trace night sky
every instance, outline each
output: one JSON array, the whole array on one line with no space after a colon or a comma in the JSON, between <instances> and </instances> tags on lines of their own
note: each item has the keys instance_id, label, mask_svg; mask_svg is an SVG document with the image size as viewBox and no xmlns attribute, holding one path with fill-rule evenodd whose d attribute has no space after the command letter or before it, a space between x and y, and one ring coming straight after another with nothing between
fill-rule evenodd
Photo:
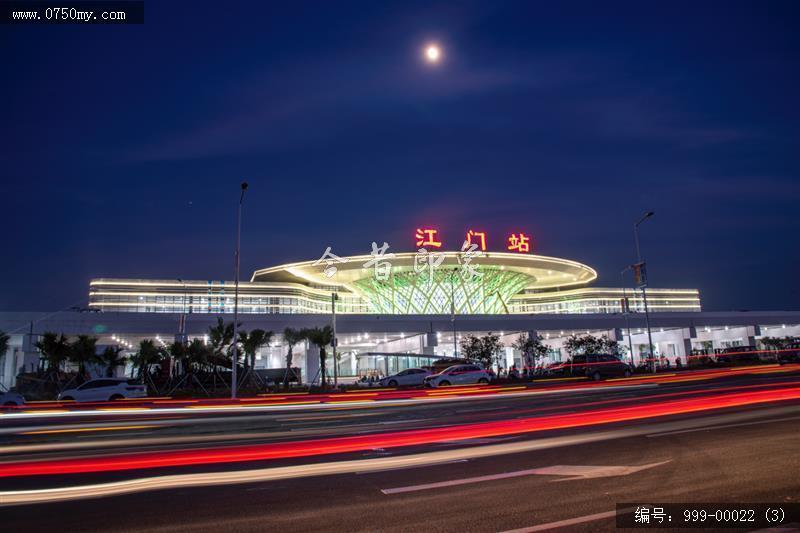
<instances>
[{"instance_id":1,"label":"night sky","mask_svg":"<svg viewBox=\"0 0 800 533\"><path fill-rule=\"evenodd\" d=\"M535 253L579 260L599 270L598 286L621 286L620 270L636 258L631 224L648 209L657 213L640 228L652 287L700 288L705 310L798 310L800 163L800 2L484 2L480 3L384 2L183 3L147 1L144 26L0 26L3 67L1 130L3 241L1 311L55 310L86 303L90 277L233 280L233 253L240 180L249 180L242 243L242 278L257 268L320 257L328 245L339 255L368 253L371 241L389 242L391 251L411 251L416 226L438 226L449 249L458 247L467 228L487 230L490 249L502 249L504 234L517 229L532 233ZM444 60L434 67L422 61L422 47L431 40L442 45Z\"/></svg>"}]
</instances>

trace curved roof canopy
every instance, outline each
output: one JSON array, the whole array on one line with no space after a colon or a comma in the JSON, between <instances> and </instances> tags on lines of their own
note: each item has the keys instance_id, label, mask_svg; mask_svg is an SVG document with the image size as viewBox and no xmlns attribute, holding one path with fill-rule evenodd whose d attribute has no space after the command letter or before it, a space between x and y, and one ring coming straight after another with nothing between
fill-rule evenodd
<instances>
[{"instance_id":1,"label":"curved roof canopy","mask_svg":"<svg viewBox=\"0 0 800 533\"><path fill-rule=\"evenodd\" d=\"M519 285L522 289L551 289L584 285L597 279L597 272L589 266L571 260L530 254L484 252L482 256L472 256L469 262L479 272L483 270L497 270L518 273L525 277ZM367 263L374 258L370 255L358 255L325 261L315 260L287 264L256 270L250 280L256 282L285 282L344 287L354 292L361 293L358 286L362 286L370 279L375 279L375 265ZM426 270L426 263L418 261L421 254L414 252L403 252L386 259L391 265L391 275L409 276ZM444 258L435 270L454 271L466 261L466 252L440 252ZM325 274L328 267L335 267L335 273L329 276ZM514 276L519 280L522 276Z\"/></svg>"}]
</instances>

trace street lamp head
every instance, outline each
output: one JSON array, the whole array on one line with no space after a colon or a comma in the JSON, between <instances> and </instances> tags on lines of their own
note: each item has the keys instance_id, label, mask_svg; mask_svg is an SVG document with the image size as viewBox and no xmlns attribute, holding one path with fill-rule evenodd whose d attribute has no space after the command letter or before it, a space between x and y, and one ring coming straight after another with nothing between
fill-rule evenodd
<instances>
[{"instance_id":1,"label":"street lamp head","mask_svg":"<svg viewBox=\"0 0 800 533\"><path fill-rule=\"evenodd\" d=\"M248 186L248 183L245 181L241 183L241 187L242 191L247 190Z\"/></svg>"},{"instance_id":2,"label":"street lamp head","mask_svg":"<svg viewBox=\"0 0 800 533\"><path fill-rule=\"evenodd\" d=\"M646 213L633 225L637 226L646 220L654 215L654 211L650 211Z\"/></svg>"}]
</instances>

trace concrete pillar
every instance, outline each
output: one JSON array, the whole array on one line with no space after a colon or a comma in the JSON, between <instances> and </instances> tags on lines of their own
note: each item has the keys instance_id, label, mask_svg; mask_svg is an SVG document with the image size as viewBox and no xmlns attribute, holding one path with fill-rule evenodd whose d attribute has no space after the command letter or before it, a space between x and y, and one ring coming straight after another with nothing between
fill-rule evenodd
<instances>
[{"instance_id":1,"label":"concrete pillar","mask_svg":"<svg viewBox=\"0 0 800 533\"><path fill-rule=\"evenodd\" d=\"M746 328L747 332L747 346L756 346L756 336L761 336L762 334L760 326L756 325L754 326L749 326Z\"/></svg>"},{"instance_id":2,"label":"concrete pillar","mask_svg":"<svg viewBox=\"0 0 800 533\"><path fill-rule=\"evenodd\" d=\"M511 368L512 365L514 365L514 352L513 348L509 347L504 347L505 357L505 368L507 369Z\"/></svg>"},{"instance_id":3,"label":"concrete pillar","mask_svg":"<svg viewBox=\"0 0 800 533\"><path fill-rule=\"evenodd\" d=\"M16 384L16 361L18 348L15 346L9 346L4 358L5 359L0 360L4 366L3 373L3 380L2 385L6 388L10 388Z\"/></svg>"},{"instance_id":4,"label":"concrete pillar","mask_svg":"<svg viewBox=\"0 0 800 533\"><path fill-rule=\"evenodd\" d=\"M437 336L435 332L430 332L421 337L424 341L422 353L427 355L431 355L435 354L435 349L438 344L438 340Z\"/></svg>"},{"instance_id":5,"label":"concrete pillar","mask_svg":"<svg viewBox=\"0 0 800 533\"><path fill-rule=\"evenodd\" d=\"M319 384L321 377L319 374L320 368L320 356L319 347L310 343L306 351L306 374L303 376L306 383L312 383L312 380Z\"/></svg>"}]
</instances>

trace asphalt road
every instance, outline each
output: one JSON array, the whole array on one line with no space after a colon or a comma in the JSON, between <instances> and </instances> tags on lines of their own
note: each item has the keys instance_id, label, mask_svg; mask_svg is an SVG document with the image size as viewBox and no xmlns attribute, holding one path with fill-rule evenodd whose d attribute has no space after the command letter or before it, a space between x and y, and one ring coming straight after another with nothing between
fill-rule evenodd
<instances>
[{"instance_id":1,"label":"asphalt road","mask_svg":"<svg viewBox=\"0 0 800 533\"><path fill-rule=\"evenodd\" d=\"M284 529L292 531L504 531L560 523L568 531L613 530L614 520L608 514L618 502L800 502L800 401L790 400L595 424L474 438L416 442L405 446L363 448L339 453L329 449L301 457L99 472L0 477L0 491L55 488L147 478L165 481L167 476L188 476L163 488L115 496L108 489L98 498L0 507L0 525L10 531L258 531ZM19 420L3 426L0 472L11 463L150 454L217 448L241 444L273 445L343 437L380 439L414 430L456 430L466 424L492 424L518 420L556 420L641 407L655 409L669 401L713 401L727 395L796 387L800 375L783 373L564 394L483 398L405 405L258 413L237 412L221 415L163 415L57 420ZM136 430L56 433L60 430L101 424L153 426ZM234 475L211 486L191 486L198 476L206 482L218 475Z\"/></svg>"}]
</instances>

